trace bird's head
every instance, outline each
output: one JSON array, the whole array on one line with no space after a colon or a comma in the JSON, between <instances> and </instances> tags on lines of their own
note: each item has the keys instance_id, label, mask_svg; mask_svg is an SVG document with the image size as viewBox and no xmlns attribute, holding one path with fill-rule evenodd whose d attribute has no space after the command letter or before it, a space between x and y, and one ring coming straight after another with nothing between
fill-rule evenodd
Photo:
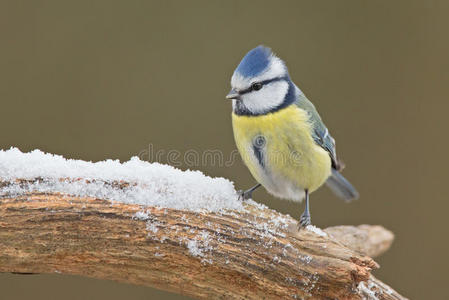
<instances>
[{"instance_id":1,"label":"bird's head","mask_svg":"<svg viewBox=\"0 0 449 300\"><path fill-rule=\"evenodd\" d=\"M231 81L231 90L225 98L233 100L233 108L236 113L255 115L265 114L274 110L280 107L287 101L291 101L292 93L294 94L294 86L289 77L288 71L284 62L272 53L271 49L263 46L258 46L247 53L234 71Z\"/></svg>"}]
</instances>

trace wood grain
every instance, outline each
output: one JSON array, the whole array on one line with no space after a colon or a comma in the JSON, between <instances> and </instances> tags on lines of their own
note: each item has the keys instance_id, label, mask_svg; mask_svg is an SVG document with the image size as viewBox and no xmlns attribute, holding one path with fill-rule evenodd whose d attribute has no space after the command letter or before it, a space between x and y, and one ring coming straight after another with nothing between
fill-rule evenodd
<instances>
[{"instance_id":1,"label":"wood grain","mask_svg":"<svg viewBox=\"0 0 449 300\"><path fill-rule=\"evenodd\" d=\"M374 256L386 250L393 240L393 235L382 227L374 226L326 228L327 236L322 236L308 230L298 231L296 221L272 210L249 204L243 212L230 211L225 213L200 213L190 211L114 203L107 200L50 193L31 193L21 195L4 195L0 199L0 272L33 273L52 273L71 274L149 286L202 299L405 299L392 289L372 276L370 272L378 267L377 263L363 253Z\"/></svg>"}]
</instances>

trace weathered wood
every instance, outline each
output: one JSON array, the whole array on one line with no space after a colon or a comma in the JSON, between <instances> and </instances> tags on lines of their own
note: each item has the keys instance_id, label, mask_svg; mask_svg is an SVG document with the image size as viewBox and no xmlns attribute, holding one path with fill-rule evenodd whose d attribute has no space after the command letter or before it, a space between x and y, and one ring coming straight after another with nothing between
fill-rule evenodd
<instances>
[{"instance_id":1,"label":"weathered wood","mask_svg":"<svg viewBox=\"0 0 449 300\"><path fill-rule=\"evenodd\" d=\"M115 203L106 200L49 193L31 193L26 195L3 196L0 200L0 272L73 274L149 286L202 299L220 298L243 299L405 299L389 287L373 277L371 271L379 266L371 258L360 253L379 254L388 248L393 238L384 228L370 226L329 228L325 230L333 237L317 234L309 230L298 231L294 220L269 209L249 204L244 212L207 213ZM2 186L9 184L0 182L0 196Z\"/></svg>"},{"instance_id":2,"label":"weathered wood","mask_svg":"<svg viewBox=\"0 0 449 300\"><path fill-rule=\"evenodd\" d=\"M324 231L339 241L344 245L356 251L362 255L366 255L373 258L382 254L389 249L394 239L393 233L381 226L368 225L348 226L342 225L344 226L336 226L325 229Z\"/></svg>"}]
</instances>

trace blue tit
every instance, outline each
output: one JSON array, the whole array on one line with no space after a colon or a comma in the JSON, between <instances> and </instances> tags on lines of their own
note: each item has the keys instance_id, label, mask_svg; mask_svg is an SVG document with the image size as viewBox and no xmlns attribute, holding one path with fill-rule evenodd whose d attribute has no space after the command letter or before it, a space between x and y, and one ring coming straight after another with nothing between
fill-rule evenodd
<instances>
[{"instance_id":1,"label":"blue tit","mask_svg":"<svg viewBox=\"0 0 449 300\"><path fill-rule=\"evenodd\" d=\"M231 81L231 90L226 98L232 100L232 122L235 141L243 161L259 184L239 194L245 199L251 198L253 191L261 185L271 194L277 197L300 202L305 198L305 209L300 218L299 226L304 227L311 224L309 204L309 195L325 183L339 198L349 201L358 197L358 191L340 174L344 164L337 159L335 142L314 106L291 80L285 63L264 46L258 46L247 53L234 71Z\"/></svg>"}]
</instances>

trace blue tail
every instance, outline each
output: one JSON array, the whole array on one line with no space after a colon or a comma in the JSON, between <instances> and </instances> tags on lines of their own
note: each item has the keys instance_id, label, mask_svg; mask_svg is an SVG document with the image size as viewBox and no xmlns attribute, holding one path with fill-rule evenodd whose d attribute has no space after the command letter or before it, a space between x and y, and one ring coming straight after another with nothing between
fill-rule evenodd
<instances>
[{"instance_id":1,"label":"blue tail","mask_svg":"<svg viewBox=\"0 0 449 300\"><path fill-rule=\"evenodd\" d=\"M333 192L337 196L347 202L353 200L358 199L359 195L357 191L346 178L333 168L332 167L332 172L331 176L327 179L326 184Z\"/></svg>"}]
</instances>

